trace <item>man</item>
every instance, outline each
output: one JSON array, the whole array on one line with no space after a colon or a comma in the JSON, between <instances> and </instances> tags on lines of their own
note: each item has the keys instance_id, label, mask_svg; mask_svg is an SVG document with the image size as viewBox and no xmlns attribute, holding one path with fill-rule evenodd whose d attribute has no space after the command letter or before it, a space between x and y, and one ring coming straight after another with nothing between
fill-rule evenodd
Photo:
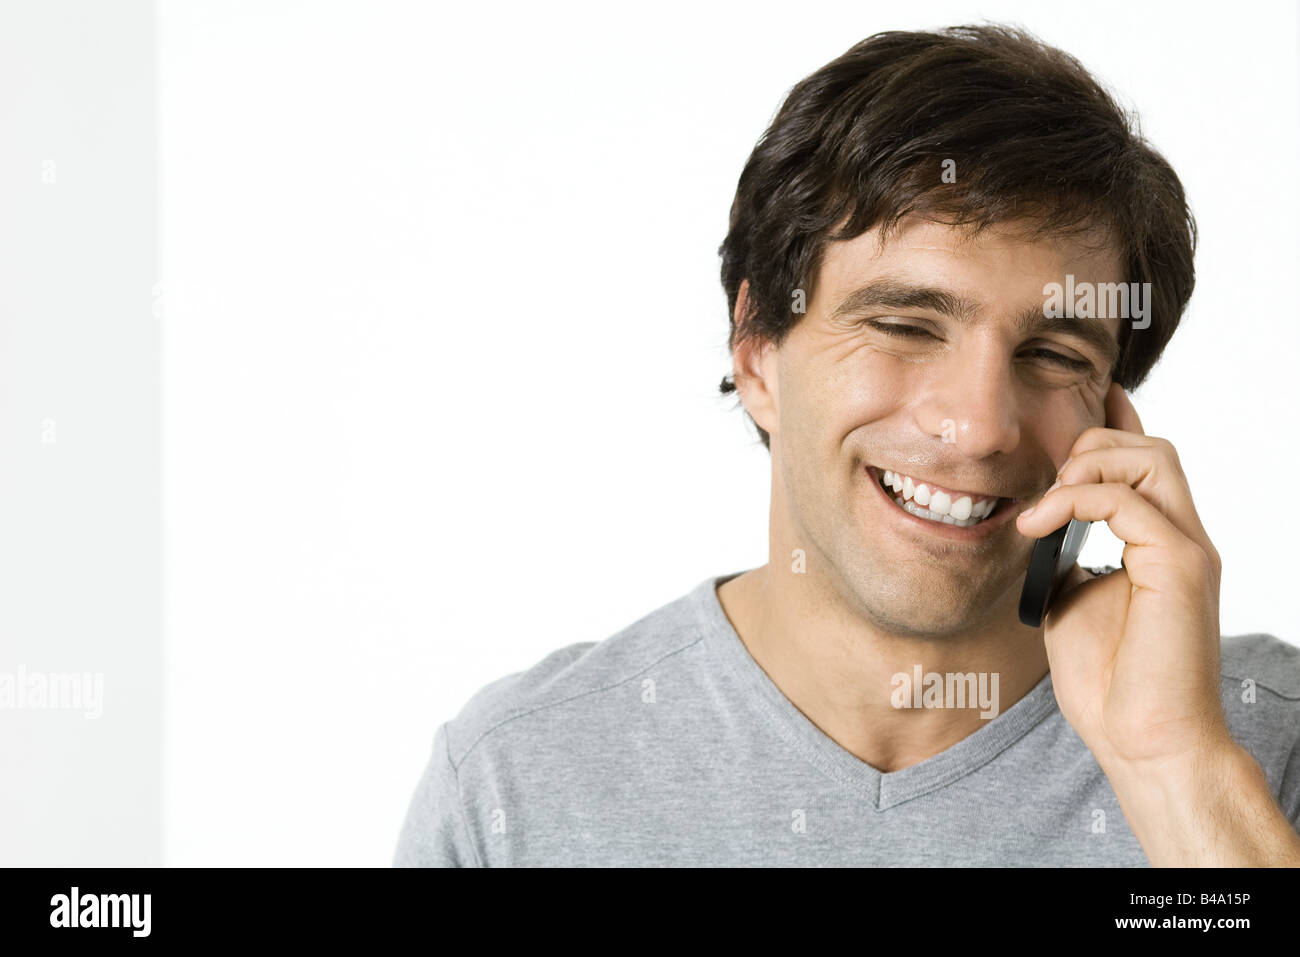
<instances>
[{"instance_id":1,"label":"man","mask_svg":"<svg viewBox=\"0 0 1300 957\"><path fill-rule=\"evenodd\" d=\"M433 757L414 795L393 862L398 865L1300 865L1300 650L1264 634L1219 640L1219 557L1200 522L1172 444L1147 435L1126 392L1144 379L1174 331L1192 292L1195 229L1178 178L1077 61L1017 30L966 26L933 33L880 33L796 85L743 169L721 253L732 322L733 388L772 456L769 563L709 580L602 642L571 645L486 687L435 734ZM1074 572L1041 629L1019 623L1018 604L1033 542L1074 518L1104 522L1126 543L1122 569Z\"/></svg>"}]
</instances>

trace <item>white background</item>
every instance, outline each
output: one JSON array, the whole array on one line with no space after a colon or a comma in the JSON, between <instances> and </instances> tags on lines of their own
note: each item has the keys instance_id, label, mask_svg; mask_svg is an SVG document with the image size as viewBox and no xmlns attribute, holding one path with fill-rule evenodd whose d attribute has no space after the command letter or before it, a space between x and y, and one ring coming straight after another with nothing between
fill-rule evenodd
<instances>
[{"instance_id":1,"label":"white background","mask_svg":"<svg viewBox=\"0 0 1300 957\"><path fill-rule=\"evenodd\" d=\"M1205 523L1224 558L1223 632L1264 631L1300 641L1291 541L1300 533L1300 511L1266 497L1298 474L1297 191L1297 19L1295 3L1184 4L862 3L459 4L222 2L160 3L157 7L165 352L166 661L165 864L387 864L436 727L487 681L529 666L560 645L602 639L705 579L766 561L768 457L716 384L729 367L717 251L742 163L791 85L871 33L991 19L1017 21L1077 56L1142 114L1144 130L1182 176L1202 232L1196 296L1167 356L1134 400L1148 430L1177 444Z\"/></svg>"}]
</instances>

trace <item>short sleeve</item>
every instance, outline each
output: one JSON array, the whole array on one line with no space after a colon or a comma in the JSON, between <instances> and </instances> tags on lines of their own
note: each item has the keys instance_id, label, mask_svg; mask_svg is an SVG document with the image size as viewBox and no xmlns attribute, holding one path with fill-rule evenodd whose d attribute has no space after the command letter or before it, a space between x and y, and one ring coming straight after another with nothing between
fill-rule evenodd
<instances>
[{"instance_id":1,"label":"short sleeve","mask_svg":"<svg viewBox=\"0 0 1300 957\"><path fill-rule=\"evenodd\" d=\"M466 826L457 773L450 759L447 726L444 722L435 733L431 757L412 797L393 859L393 867L477 867L481 865Z\"/></svg>"},{"instance_id":2,"label":"short sleeve","mask_svg":"<svg viewBox=\"0 0 1300 957\"><path fill-rule=\"evenodd\" d=\"M1300 741L1298 741L1291 751L1283 776L1280 788L1279 803L1281 809L1296 831L1300 835Z\"/></svg>"}]
</instances>

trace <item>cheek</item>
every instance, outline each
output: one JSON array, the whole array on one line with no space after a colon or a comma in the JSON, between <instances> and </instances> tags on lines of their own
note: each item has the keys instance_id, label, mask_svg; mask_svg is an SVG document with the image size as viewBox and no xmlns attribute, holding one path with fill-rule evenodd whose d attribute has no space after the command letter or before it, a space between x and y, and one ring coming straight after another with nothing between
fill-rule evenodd
<instances>
[{"instance_id":1,"label":"cheek","mask_svg":"<svg viewBox=\"0 0 1300 957\"><path fill-rule=\"evenodd\" d=\"M1082 432L1089 427L1106 425L1105 398L1110 386L1110 382L1108 378L1104 383L1085 385L1076 390L1076 416L1079 426L1078 431Z\"/></svg>"},{"instance_id":2,"label":"cheek","mask_svg":"<svg viewBox=\"0 0 1300 957\"><path fill-rule=\"evenodd\" d=\"M819 396L817 414L841 436L870 423L887 418L905 404L907 397L915 387L916 368L881 356L866 354L853 361L825 370L816 386Z\"/></svg>"},{"instance_id":3,"label":"cheek","mask_svg":"<svg viewBox=\"0 0 1300 957\"><path fill-rule=\"evenodd\" d=\"M1032 430L1038 436L1042 447L1058 467L1065 461L1079 435L1090 427L1104 424L1104 391L1098 394L1093 387L1081 387L1076 389L1060 393L1058 397L1044 403L1039 413L1034 416Z\"/></svg>"}]
</instances>

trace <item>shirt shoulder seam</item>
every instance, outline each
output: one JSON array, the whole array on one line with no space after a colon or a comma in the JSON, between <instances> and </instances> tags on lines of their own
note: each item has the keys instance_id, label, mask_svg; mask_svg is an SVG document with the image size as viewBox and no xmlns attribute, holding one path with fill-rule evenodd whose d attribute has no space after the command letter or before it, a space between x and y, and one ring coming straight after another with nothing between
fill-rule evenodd
<instances>
[{"instance_id":1,"label":"shirt shoulder seam","mask_svg":"<svg viewBox=\"0 0 1300 957\"><path fill-rule=\"evenodd\" d=\"M1221 679L1226 680L1239 681L1250 680L1254 681L1256 688L1264 690L1285 701L1292 702L1300 702L1300 696L1291 696L1283 693L1270 686L1263 683L1257 679L1242 675L1236 675L1225 672L1221 672Z\"/></svg>"},{"instance_id":2,"label":"shirt shoulder seam","mask_svg":"<svg viewBox=\"0 0 1300 957\"><path fill-rule=\"evenodd\" d=\"M556 701L547 702L507 716L482 732L466 750L460 761L462 765L481 741L496 730L513 721L552 707L556 707L589 695L596 694L611 690L636 678L668 659L689 649L702 641L702 637L698 636L689 642L664 654L637 671L607 685L585 690ZM453 770L457 770L458 766L448 753L448 760L452 764Z\"/></svg>"},{"instance_id":3,"label":"shirt shoulder seam","mask_svg":"<svg viewBox=\"0 0 1300 957\"><path fill-rule=\"evenodd\" d=\"M444 724L444 748L445 758L452 771L456 791L457 803L457 810L461 821L461 825L474 858L477 867L484 868L483 860L480 854L473 834L468 825L468 818L465 812L463 796L457 767L451 758L448 730Z\"/></svg>"}]
</instances>

